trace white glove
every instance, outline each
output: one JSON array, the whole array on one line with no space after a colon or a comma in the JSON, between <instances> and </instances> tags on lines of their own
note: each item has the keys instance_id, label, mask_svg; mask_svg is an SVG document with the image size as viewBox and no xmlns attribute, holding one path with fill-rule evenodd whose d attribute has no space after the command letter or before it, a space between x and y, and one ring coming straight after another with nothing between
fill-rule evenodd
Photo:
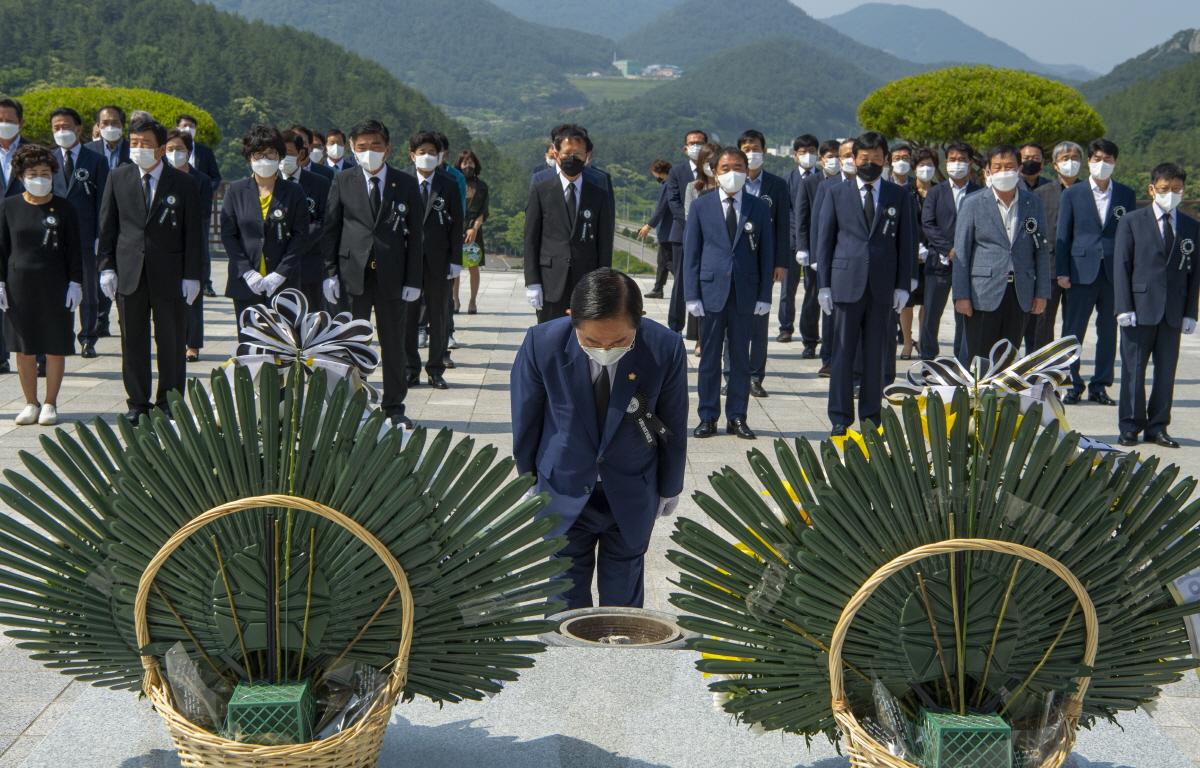
<instances>
[{"instance_id":1,"label":"white glove","mask_svg":"<svg viewBox=\"0 0 1200 768\"><path fill-rule=\"evenodd\" d=\"M704 317L705 315L702 301L698 300L686 302L686 310L688 314L697 317Z\"/></svg>"},{"instance_id":2,"label":"white glove","mask_svg":"<svg viewBox=\"0 0 1200 768\"><path fill-rule=\"evenodd\" d=\"M278 273L272 272L261 279L259 285L264 295L270 296L277 292L286 282L286 278Z\"/></svg>"},{"instance_id":3,"label":"white glove","mask_svg":"<svg viewBox=\"0 0 1200 768\"><path fill-rule=\"evenodd\" d=\"M264 294L263 282L264 278L260 273L254 270L248 270L241 275L243 280L254 294Z\"/></svg>"},{"instance_id":4,"label":"white glove","mask_svg":"<svg viewBox=\"0 0 1200 768\"><path fill-rule=\"evenodd\" d=\"M449 273L447 279L452 280L458 278L462 271L462 265L452 263L448 265L449 267Z\"/></svg>"},{"instance_id":5,"label":"white glove","mask_svg":"<svg viewBox=\"0 0 1200 768\"><path fill-rule=\"evenodd\" d=\"M657 513L657 518L663 518L671 516L675 511L679 502L679 495L672 497L660 497Z\"/></svg>"},{"instance_id":6,"label":"white glove","mask_svg":"<svg viewBox=\"0 0 1200 768\"><path fill-rule=\"evenodd\" d=\"M830 288L821 288L818 293L818 303L825 315L832 315L833 304L831 290Z\"/></svg>"},{"instance_id":7,"label":"white glove","mask_svg":"<svg viewBox=\"0 0 1200 768\"><path fill-rule=\"evenodd\" d=\"M526 286L526 297L529 304L536 310L541 310L543 307L543 290L540 284Z\"/></svg>"},{"instance_id":8,"label":"white glove","mask_svg":"<svg viewBox=\"0 0 1200 768\"><path fill-rule=\"evenodd\" d=\"M801 250L797 252L795 258L798 264L803 267L807 267L809 264L809 254L805 251Z\"/></svg>"},{"instance_id":9,"label":"white glove","mask_svg":"<svg viewBox=\"0 0 1200 768\"><path fill-rule=\"evenodd\" d=\"M322 284L322 288L325 299L330 304L336 304L340 297L340 292L339 279L336 277L329 277L324 280Z\"/></svg>"},{"instance_id":10,"label":"white glove","mask_svg":"<svg viewBox=\"0 0 1200 768\"><path fill-rule=\"evenodd\" d=\"M894 289L894 299L893 308L896 313L900 312L904 309L909 297L909 291L902 289Z\"/></svg>"},{"instance_id":11,"label":"white glove","mask_svg":"<svg viewBox=\"0 0 1200 768\"><path fill-rule=\"evenodd\" d=\"M7 311L9 307L6 290L6 284L0 281L0 312Z\"/></svg>"},{"instance_id":12,"label":"white glove","mask_svg":"<svg viewBox=\"0 0 1200 768\"><path fill-rule=\"evenodd\" d=\"M920 263L925 263L927 259L929 251L925 245L919 243L918 250L918 257Z\"/></svg>"},{"instance_id":13,"label":"white glove","mask_svg":"<svg viewBox=\"0 0 1200 768\"><path fill-rule=\"evenodd\" d=\"M102 292L107 298L111 300L115 299L117 288L117 274L115 270L103 270L100 275L100 287Z\"/></svg>"},{"instance_id":14,"label":"white glove","mask_svg":"<svg viewBox=\"0 0 1200 768\"><path fill-rule=\"evenodd\" d=\"M910 292L914 291L918 288L919 284L919 279L913 277L910 282Z\"/></svg>"},{"instance_id":15,"label":"white glove","mask_svg":"<svg viewBox=\"0 0 1200 768\"><path fill-rule=\"evenodd\" d=\"M1182 332L1187 335L1191 335L1196 330L1197 324L1197 319L1189 318L1184 317L1182 323Z\"/></svg>"},{"instance_id":16,"label":"white glove","mask_svg":"<svg viewBox=\"0 0 1200 768\"><path fill-rule=\"evenodd\" d=\"M1122 327L1132 327L1136 326L1136 313L1134 311L1118 314L1116 318L1118 325Z\"/></svg>"},{"instance_id":17,"label":"white glove","mask_svg":"<svg viewBox=\"0 0 1200 768\"><path fill-rule=\"evenodd\" d=\"M754 315L759 316L770 314L771 306L771 302L760 302L756 302L754 309Z\"/></svg>"},{"instance_id":18,"label":"white glove","mask_svg":"<svg viewBox=\"0 0 1200 768\"><path fill-rule=\"evenodd\" d=\"M73 311L80 305L82 298L82 287L80 283L74 282L69 282L66 295L65 306L68 311Z\"/></svg>"},{"instance_id":19,"label":"white glove","mask_svg":"<svg viewBox=\"0 0 1200 768\"><path fill-rule=\"evenodd\" d=\"M201 284L199 280L195 280L183 279L181 287L182 295L187 305L192 305L199 296L201 288Z\"/></svg>"},{"instance_id":20,"label":"white glove","mask_svg":"<svg viewBox=\"0 0 1200 768\"><path fill-rule=\"evenodd\" d=\"M402 293L401 297L404 302L412 302L416 301L420 298L421 292L421 288L409 287L407 286L402 288Z\"/></svg>"}]
</instances>

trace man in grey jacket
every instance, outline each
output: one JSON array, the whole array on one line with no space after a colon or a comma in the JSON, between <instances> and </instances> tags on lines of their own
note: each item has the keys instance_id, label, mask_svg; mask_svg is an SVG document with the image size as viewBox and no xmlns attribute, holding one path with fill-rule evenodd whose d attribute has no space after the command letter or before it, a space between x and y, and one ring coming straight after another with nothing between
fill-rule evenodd
<instances>
[{"instance_id":1,"label":"man in grey jacket","mask_svg":"<svg viewBox=\"0 0 1200 768\"><path fill-rule=\"evenodd\" d=\"M990 188L976 193L965 199L957 216L953 273L953 295L956 312L965 316L965 332L969 359L987 355L999 339L1007 339L1015 346L1019 346L1028 316L1042 314L1051 291L1050 245L1041 201L1030 191L1018 188L1020 160L1018 151L1011 144L994 147L988 154L985 165Z\"/></svg>"}]
</instances>

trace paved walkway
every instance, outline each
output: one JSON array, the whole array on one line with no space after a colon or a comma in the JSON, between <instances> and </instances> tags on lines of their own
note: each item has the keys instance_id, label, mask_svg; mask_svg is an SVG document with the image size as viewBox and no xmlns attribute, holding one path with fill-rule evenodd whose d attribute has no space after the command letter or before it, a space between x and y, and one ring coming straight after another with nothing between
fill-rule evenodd
<instances>
[{"instance_id":1,"label":"paved walkway","mask_svg":"<svg viewBox=\"0 0 1200 768\"><path fill-rule=\"evenodd\" d=\"M409 412L418 422L433 427L447 426L511 451L508 384L511 362L531 319L519 272L488 271L483 276L478 316L458 315L458 339L464 346L452 354L458 367L446 373L451 389L439 392L422 385L409 393ZM79 693L80 685L31 661L5 637L0 637L0 768L16 767ZM828 423L825 413L827 382L817 377L817 362L800 359L800 344L779 345L771 343L766 400L751 400L749 422L761 437L754 445L765 451L774 437L821 439L827 435ZM98 415L110 418L126 410L120 375L119 340L105 338L98 346L101 356L95 360L70 359L58 410L65 421L86 421ZM1147 448L1180 464L1187 473L1200 474L1200 339L1186 337L1176 390L1174 435L1184 446L1179 451ZM1200 767L1200 682L1194 674L1171 689L1158 705L1155 719ZM685 493L679 513L699 518L699 511L687 495L708 487L707 476L724 466L745 467L746 443L725 436L690 443ZM0 469L19 469L19 451L41 452L37 440L49 430L37 427L13 427L11 419L23 404L16 375L0 376ZM231 352L235 334L231 303L224 299L210 299L206 305L208 340L201 362L188 367L192 375L203 375ZM659 525L648 556L647 607L666 608L673 570L665 559L671 526ZM1072 426L1100 440L1116 443L1116 408L1083 405L1067 410ZM665 322L666 301L650 301L646 310L651 317ZM950 317L945 317L942 337L951 337ZM689 356L693 382L698 358ZM640 280L647 291L653 278ZM8 512L0 502L0 514Z\"/></svg>"}]
</instances>

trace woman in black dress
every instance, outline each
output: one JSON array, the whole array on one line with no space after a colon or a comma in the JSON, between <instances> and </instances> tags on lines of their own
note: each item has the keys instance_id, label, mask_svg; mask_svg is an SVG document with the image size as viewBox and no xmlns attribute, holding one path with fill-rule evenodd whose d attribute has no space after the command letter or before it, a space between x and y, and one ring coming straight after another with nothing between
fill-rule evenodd
<instances>
[{"instance_id":1,"label":"woman in black dress","mask_svg":"<svg viewBox=\"0 0 1200 768\"><path fill-rule=\"evenodd\" d=\"M9 348L15 352L20 382L27 404L14 420L17 425L39 424L48 426L57 423L57 399L65 369L65 356L74 354L73 314L82 299L82 257L78 221L70 201L52 194L53 174L58 170L55 155L45 147L24 143L14 155L11 165L11 176L22 179L26 191L0 201L0 308L5 310L4 334ZM36 355L46 356L46 393L44 401L38 402Z\"/></svg>"},{"instance_id":2,"label":"woman in black dress","mask_svg":"<svg viewBox=\"0 0 1200 768\"><path fill-rule=\"evenodd\" d=\"M463 174L467 181L467 204L465 218L464 243L464 265L469 273L470 295L468 314L477 314L477 299L480 281L480 268L484 263L485 257L482 227L489 214L489 193L488 186L479 176L482 172L481 162L472 150L464 150L458 158L457 167ZM458 286L457 277L453 288L457 304Z\"/></svg>"}]
</instances>

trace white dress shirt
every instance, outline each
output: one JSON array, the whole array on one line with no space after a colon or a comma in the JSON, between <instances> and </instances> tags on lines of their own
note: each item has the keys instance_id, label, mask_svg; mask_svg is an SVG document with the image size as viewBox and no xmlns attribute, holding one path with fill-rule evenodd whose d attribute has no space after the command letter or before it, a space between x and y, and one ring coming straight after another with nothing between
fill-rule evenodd
<instances>
[{"instance_id":1,"label":"white dress shirt","mask_svg":"<svg viewBox=\"0 0 1200 768\"><path fill-rule=\"evenodd\" d=\"M956 211L960 209L962 200L963 200L967 192L967 188L969 183L969 179L964 179L961 185L957 184L954 180L950 180L950 186L953 194Z\"/></svg>"},{"instance_id":2,"label":"white dress shirt","mask_svg":"<svg viewBox=\"0 0 1200 768\"><path fill-rule=\"evenodd\" d=\"M576 178L572 180L567 177L560 171L558 173L563 193L563 198L565 202L569 184L575 184L574 191L576 212L580 210L581 193L583 182L583 177L582 173Z\"/></svg>"},{"instance_id":3,"label":"white dress shirt","mask_svg":"<svg viewBox=\"0 0 1200 768\"><path fill-rule=\"evenodd\" d=\"M165 163L165 159L161 159L149 172L139 169L140 173L139 184L144 186L144 179L148 176L150 177L151 199L153 200L157 198L157 191Z\"/></svg>"},{"instance_id":4,"label":"white dress shirt","mask_svg":"<svg viewBox=\"0 0 1200 768\"><path fill-rule=\"evenodd\" d=\"M872 183L872 196L875 210L878 211L879 206L880 186L883 180L879 179ZM865 189L867 182L855 175L855 180L858 186L860 201L863 205L865 210L866 194Z\"/></svg>"},{"instance_id":5,"label":"white dress shirt","mask_svg":"<svg viewBox=\"0 0 1200 768\"><path fill-rule=\"evenodd\" d=\"M1092 192L1094 201L1101 224L1103 225L1106 220L1107 213L1111 202L1113 186L1111 180L1105 189L1101 190L1098 186L1094 178L1089 178L1089 182Z\"/></svg>"},{"instance_id":6,"label":"white dress shirt","mask_svg":"<svg viewBox=\"0 0 1200 768\"><path fill-rule=\"evenodd\" d=\"M1177 214L1177 209L1168 212L1163 209L1154 201L1152 205L1154 211L1156 222L1161 236L1164 236L1163 223L1163 216L1167 215L1171 224L1173 233L1178 237Z\"/></svg>"},{"instance_id":7,"label":"white dress shirt","mask_svg":"<svg viewBox=\"0 0 1200 768\"><path fill-rule=\"evenodd\" d=\"M1011 203L1006 204L995 190L992 190L1002 222L1011 245L1015 240L1017 232L1017 206L1019 199L1019 193L1014 195Z\"/></svg>"},{"instance_id":8,"label":"white dress shirt","mask_svg":"<svg viewBox=\"0 0 1200 768\"><path fill-rule=\"evenodd\" d=\"M385 186L388 167L387 162L383 163L378 171L374 173L367 171L365 167L361 166L364 178L364 182L367 188L369 198L371 191L371 187L370 178L376 178L380 180L378 185L380 196L382 201L384 185Z\"/></svg>"}]
</instances>

